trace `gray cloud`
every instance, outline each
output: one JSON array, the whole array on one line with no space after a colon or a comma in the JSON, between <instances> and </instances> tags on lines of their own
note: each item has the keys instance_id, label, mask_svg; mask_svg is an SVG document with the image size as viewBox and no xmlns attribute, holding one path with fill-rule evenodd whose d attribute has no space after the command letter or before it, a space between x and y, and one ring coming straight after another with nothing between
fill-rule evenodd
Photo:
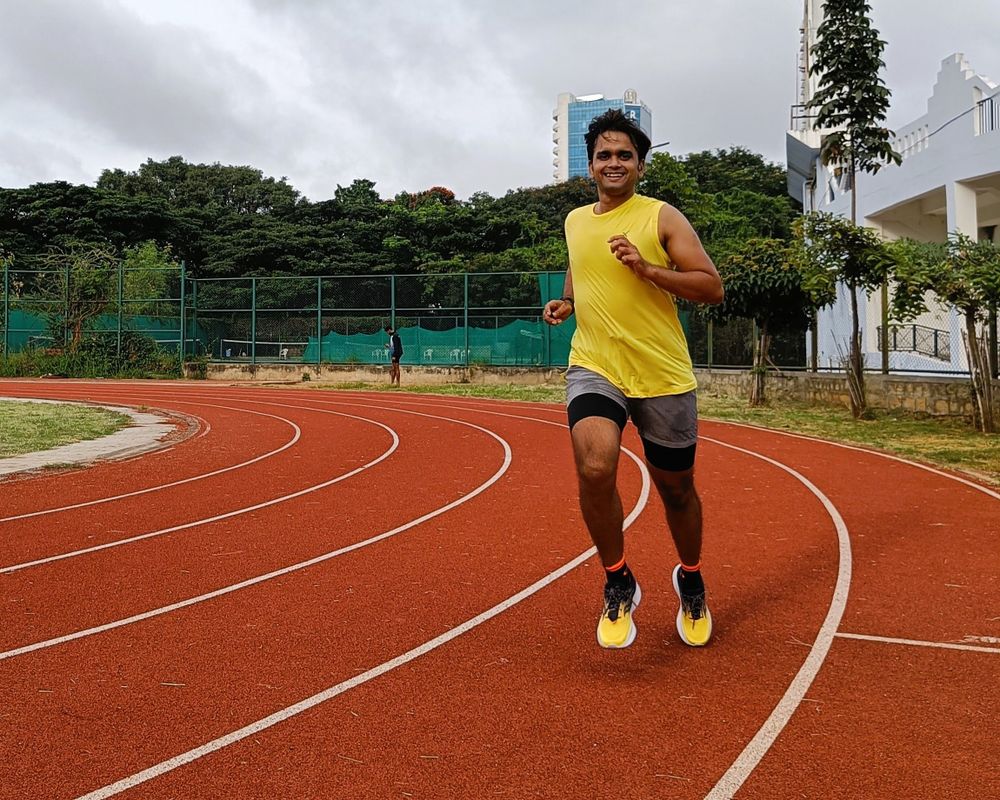
<instances>
[{"instance_id":1,"label":"gray cloud","mask_svg":"<svg viewBox=\"0 0 1000 800\"><path fill-rule=\"evenodd\" d=\"M678 0L635 0L625 5L570 0L464 0L218 0L208 5L189 0L107 0L83 3L66 0L0 1L0 71L6 87L0 105L0 185L18 185L62 174L66 179L93 181L103 167L134 168L145 159L180 154L189 160L249 164L290 181L312 199L324 199L359 176L374 180L383 196L445 184L464 197L479 189L495 193L551 181L551 112L559 92L619 94L633 87L652 110L655 141L670 140L674 154L741 144L780 162L794 89L801 0L733 0L702 4ZM888 41L886 79L895 96L889 123L898 126L923 112L942 58L962 49L976 70L1000 73L990 0L964 0L962 15L927 0L882 0L875 11L875 23Z\"/></svg>"},{"instance_id":2,"label":"gray cloud","mask_svg":"<svg viewBox=\"0 0 1000 800\"><path fill-rule=\"evenodd\" d=\"M3 103L55 108L68 120L67 128L78 125L128 146L140 146L156 151L175 150L182 152L198 148L213 138L227 147L244 143L252 150L263 143L258 128L239 111L236 86L249 95L261 95L261 80L218 50L196 30L175 25L146 26L120 6L110 3L75 3L35 0L31 3L12 3L0 33L0 62L14 90Z\"/></svg>"}]
</instances>

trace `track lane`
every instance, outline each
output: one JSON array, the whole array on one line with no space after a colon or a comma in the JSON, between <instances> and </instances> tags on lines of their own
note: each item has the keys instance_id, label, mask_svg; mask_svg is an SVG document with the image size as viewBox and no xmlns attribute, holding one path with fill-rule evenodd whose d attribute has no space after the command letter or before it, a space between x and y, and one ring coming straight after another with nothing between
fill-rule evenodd
<instances>
[{"instance_id":1,"label":"track lane","mask_svg":"<svg viewBox=\"0 0 1000 800\"><path fill-rule=\"evenodd\" d=\"M111 506L90 505L71 515L62 514L46 520L42 527L33 517L6 523L0 574L16 572L55 560L63 560L169 532L197 527L205 522L240 515L274 504L330 480L331 468L319 466L330 459L329 445L312 438L306 442L297 440L294 446L277 457L250 465L236 478L229 473L206 476L196 492L190 492L187 485L167 487L153 495L125 495ZM359 433L338 444L335 452L344 473L371 457ZM149 521L152 514L162 526L151 531ZM296 430L299 426L289 420L284 420ZM302 470L303 463L317 466ZM263 486L272 487L262 493ZM324 475L314 474L322 469Z\"/></svg>"},{"instance_id":2,"label":"track lane","mask_svg":"<svg viewBox=\"0 0 1000 800\"><path fill-rule=\"evenodd\" d=\"M280 788L281 775L293 770L303 793L350 791L356 797L384 797L400 790L386 779L405 777L402 789L430 797L455 796L449 787L461 787L462 796L484 796L497 786L518 787L512 796L531 796L557 785L566 797L601 795L603 785L585 765L614 757L623 767L609 785L634 797L666 780L649 773L650 757L663 765L663 722L695 702L711 703L693 670L677 673L686 658L711 656L680 647L672 630L675 605L665 577L643 572L646 546L657 550L656 565L671 564L658 510L644 516L646 531L633 531L635 560L629 556L644 586L644 608L639 612L640 640L627 654L603 652L593 644L593 627L599 605L599 580L583 566L567 575L559 584L445 648L307 714L301 722L278 728L190 767L197 772L165 777L143 787L136 797L171 796L181 786L199 786L197 797L211 797L228 791L263 796ZM765 716L802 662L801 646L788 644L778 656L772 653L750 665L743 658L729 664L735 686L760 673L769 677L771 695L760 697L760 711ZM624 684L636 687L634 695L624 696L627 713L605 700ZM728 742L732 720L721 719L714 730ZM286 757L305 748L314 753L308 764ZM510 566L516 576L531 557L522 552ZM817 540L829 539L829 525L816 527ZM737 494L733 502L753 507L749 494ZM788 618L777 623L779 635L788 636ZM776 547L799 549L803 544L788 539ZM430 766L420 757L429 753L438 756ZM741 461L735 474L745 474L749 466ZM713 701L729 705L721 693ZM593 615L580 612L592 605ZM491 678L484 688L483 672ZM623 753L621 741L631 742Z\"/></svg>"},{"instance_id":3,"label":"track lane","mask_svg":"<svg viewBox=\"0 0 1000 800\"><path fill-rule=\"evenodd\" d=\"M284 422L291 430L291 436L279 446L238 462L219 467L215 469L121 493L108 495L61 505L47 507L31 511L24 511L0 518L0 523L78 511L84 508L122 500L193 483L240 469L267 459L292 447L300 439L301 431L293 422L278 415L256 411L216 405L210 407L234 411L244 415L249 414L260 417L266 417ZM247 432L244 423L233 429L231 435ZM211 431L211 426L202 419L202 431ZM226 439L226 431L219 431L217 426L217 435L222 439ZM255 436L254 440L258 442L262 441ZM194 487L196 491L203 487Z\"/></svg>"},{"instance_id":4,"label":"track lane","mask_svg":"<svg viewBox=\"0 0 1000 800\"><path fill-rule=\"evenodd\" d=\"M288 681L315 681L315 669L332 656L316 653L316 640L298 638L316 635L320 640L335 641L341 628L340 615L377 614L377 604L390 604L390 610L379 615L386 619L382 633L392 633L387 640L357 642L359 651L333 654L338 661L347 660L340 668L349 676L354 674L358 662L366 658L364 649L373 648L381 656L396 654L404 641L422 642L426 634L424 625L416 627L405 615L412 609L435 603L423 581L412 573L415 554L435 554L448 532L444 527L426 524L406 536L383 544L378 553L367 555L362 551L346 557L342 568L316 567L283 581L281 586L261 587L269 600L250 597L254 590L201 610L201 615L210 614L216 622L192 626L184 622L181 614L146 626L127 637L140 636L147 645L143 650L164 648L163 659L175 658L178 647L189 656L191 630L205 630L210 632L204 641L200 638L194 651L199 657L184 666L201 671L208 670L206 679L216 681L220 663L231 664L241 675L264 658L261 670L288 670L287 658L280 655L288 645L288 637L299 646L296 668ZM203 720L201 724L217 724L225 718L232 702L231 693L216 696L223 706L208 714L196 697L197 708L183 710L180 718L171 717L176 725L152 725L169 733L184 718ZM453 569L469 563L486 570L479 579L490 592L499 590L488 581L492 561L479 561L482 550L489 543L472 540L459 542L463 550L455 556ZM499 520L504 518L502 510L492 499L483 497L469 507L463 521L470 526L487 515ZM69 646L75 654L68 663L85 664L100 663L104 652L95 641L81 642ZM257 610L254 619L255 632L228 629L224 621L243 618L243 614L232 609L246 605ZM151 709L133 710L128 717L138 724L135 714L173 715L182 710L175 706L163 707L162 702ZM391 592L378 591L376 599L360 598L351 586L373 585L378 589L384 583L392 588ZM61 647L46 654L45 663L50 665L69 655ZM271 642L269 637L286 627L293 618L297 632L283 631L279 642ZM271 699L271 692L255 689L262 697L254 696L253 703ZM357 577L357 583L344 587L341 583L345 574ZM323 598L318 609L308 607L309 597L317 597ZM287 691L283 681L267 681L267 685ZM198 682L182 675L179 681L194 687ZM443 620L429 619L427 627L441 627ZM401 547L408 555L396 558L392 555ZM111 645L112 651L130 655L132 648L123 651ZM91 714L93 708L79 708L79 714ZM245 653L243 639L251 637L249 648ZM67 665L62 663L52 674L59 674ZM136 743L137 753L149 742ZM419 544L411 543L411 536L423 539ZM462 608L449 610L449 616L460 613ZM136 666L148 675L150 666ZM122 751L116 747L112 750L118 757ZM302 623L297 618L309 611ZM538 487L539 496L544 495L544 487ZM278 653L271 652L272 645L279 647ZM92 675L96 668L83 671ZM260 652L261 644L269 649Z\"/></svg>"},{"instance_id":5,"label":"track lane","mask_svg":"<svg viewBox=\"0 0 1000 800\"><path fill-rule=\"evenodd\" d=\"M620 662L595 661L590 670L579 670L579 659L593 653L591 625L584 626L579 653L554 652L552 647L565 645L564 626L581 623L580 600L593 594L592 578L557 612L547 602L539 608L546 622L538 637L524 636L538 616L537 612L509 630L505 624L534 608L541 594L477 630L476 634L449 644L444 668L435 668L438 651L366 685L251 742L234 746L145 786L134 796L157 797L199 786L211 797L210 788L232 789L232 775L245 776L249 797L287 790L287 774L294 774L297 788L353 785L352 796L386 796L367 792L373 788L422 792L427 796L455 796L448 789L490 788L521 792L524 797L555 787L585 791L594 786L585 779L596 760L594 749L585 747L590 733L617 741L630 737L634 727L607 720L608 712L595 706L585 688L599 682L608 694L626 684L640 696L630 699L629 714L654 709L659 727L649 727L653 742L641 741L629 750L630 764L651 791L685 797L704 796L713 766L730 764L741 743L747 741L770 707L787 685L778 682L789 674L781 657L787 652L787 665L799 664L815 633L809 609L788 610L798 602L830 591L829 544L806 533L812 512L790 492L744 468L724 474L727 460L705 447L700 465L707 512L725 514L728 540L722 565L708 552L709 562L735 573L731 585L711 584L719 628L716 643L706 652L679 651L682 662L655 649L653 661L641 659L638 646L656 635L678 647L672 632L672 592L644 584L644 605L639 614L640 640L630 653L632 668L622 671ZM797 796L794 774L774 768L783 764L821 763L839 758L842 750L870 755L877 722L863 730L856 747L816 749L802 746L800 724L811 719L805 713L815 704L813 694L826 680L850 693L863 682L847 674L842 685L836 656L842 647L879 648L884 644L838 639L808 698L738 796L771 797ZM663 722L690 712L693 705L722 724L701 731L696 738L677 740L675 733L663 730ZM828 478L835 473L858 477L819 448L797 465L826 490ZM917 747L907 765L913 797L953 795L920 795L920 779L935 762L929 749ZM835 786L849 793L854 785L819 769L810 771L808 786L821 795ZM288 751L301 752L310 729L325 737L319 750L312 746L310 767L303 773L301 759L289 758ZM860 481L868 496L895 484L893 471L876 470L876 482ZM682 668L693 658L710 657L712 685L706 689L703 670ZM747 443L778 456L786 453L765 435L759 434ZM906 682L913 671L888 669L918 702L924 693ZM760 516L760 494L782 500L770 518ZM689 765L691 748L696 749L702 769L695 776L674 768ZM847 659L862 675L873 666L863 655L853 654ZM848 703L841 704L845 728L832 741L844 741L851 731ZM882 729L903 733L908 725L897 713ZM382 784L371 773L381 767L402 781ZM742 491L745 507L723 505L724 499ZM874 537L893 517L888 513L865 535ZM982 712L974 705L971 716L959 705L957 718L970 721ZM733 664L722 648L734 649L748 662ZM487 720L480 711L502 695L505 705L492 708ZM587 571L585 566L563 579L562 588ZM470 659L456 658L452 649L468 646ZM974 663L962 671L968 677L984 674ZM951 657L993 658L990 654L952 653ZM670 563L669 549L649 563ZM969 772L945 772L958 780L968 780ZM887 696L878 683L874 685L873 699ZM363 758L355 758L345 744L357 745ZM685 693L664 698L663 686ZM810 736L809 746L823 743L821 736ZM765 529L771 537L753 536L755 529ZM609 723L610 729L591 723L592 718ZM648 611L655 621L652 628L644 622ZM521 649L519 637L535 645ZM824 756L817 762L807 760L817 752ZM794 575L799 583L789 586L788 575ZM546 717L540 726L533 711ZM502 675L522 666L512 678ZM565 738L567 728L575 733L571 741ZM961 726L949 732L961 738ZM931 738L946 747L945 737ZM925 786L939 786L925 776ZM935 669L923 669L921 674L934 675ZM882 705L881 714L893 713Z\"/></svg>"},{"instance_id":6,"label":"track lane","mask_svg":"<svg viewBox=\"0 0 1000 800\"><path fill-rule=\"evenodd\" d=\"M136 469L136 461L129 459L101 461L87 467L78 467L72 470L73 481L66 481L67 471L58 474L41 472L14 477L4 482L0 515L4 517L48 509L68 503L58 501L69 496L73 503L104 499L115 494L114 487L128 485L136 489L153 488L162 483L185 479L204 472L226 468L261 455L265 450L260 447L272 438L284 443L290 438L287 431L264 432L264 438L259 440L245 438L245 415L235 411L230 416L216 415L217 426L215 430L202 418L202 431L192 437L144 455L140 459L143 469ZM78 402L143 405L144 399L105 387L103 396L90 391L59 392L55 387L46 386L46 391L35 391L30 395L47 399L66 399ZM179 409L191 414L192 410L182 404ZM27 390L20 390L21 396L29 396ZM0 383L14 395L13 388Z\"/></svg>"},{"instance_id":7,"label":"track lane","mask_svg":"<svg viewBox=\"0 0 1000 800\"><path fill-rule=\"evenodd\" d=\"M450 475L443 469L435 486L422 483L410 498L410 507L381 508L385 488L391 475L402 468L414 472L423 467L425 447L419 442L406 445L393 463L377 464L363 483L349 482L317 493L316 502L337 510L337 524L332 531L315 531L316 509L309 506L273 506L252 515L198 526L197 531L175 542L142 548L147 542L129 544L122 553L106 551L87 555L93 559L104 556L96 565L79 568L58 561L26 572L22 592L33 602L18 599L32 611L22 622L29 627L34 641L47 639L42 630L54 635L64 625L78 631L99 624L99 620L126 616L133 598L141 596L142 609L161 597L160 603L175 602L176 586L161 586L157 576L165 561L175 574L182 573L186 590L201 586L210 592L227 580L235 581L271 568L280 570L297 557L312 559L330 550L331 544L348 547L356 541L381 537L387 524L407 525L413 518L413 510L423 505L430 510L475 494L475 483L488 467L471 472L462 465ZM90 572L95 570L102 587L109 581L118 588L112 595L92 590L93 599L82 609L67 599L87 591ZM434 435L440 444L442 435L433 418L409 423L415 432ZM32 593L38 569L46 570L43 586L59 585L61 589L53 595L48 589ZM278 529L304 530L307 534L285 541L276 541L272 531ZM74 624L67 621L67 612L73 613ZM368 510L353 518L354 509ZM467 434L453 434L461 442ZM7 642L14 632L5 632ZM338 415L344 412L323 412Z\"/></svg>"}]
</instances>

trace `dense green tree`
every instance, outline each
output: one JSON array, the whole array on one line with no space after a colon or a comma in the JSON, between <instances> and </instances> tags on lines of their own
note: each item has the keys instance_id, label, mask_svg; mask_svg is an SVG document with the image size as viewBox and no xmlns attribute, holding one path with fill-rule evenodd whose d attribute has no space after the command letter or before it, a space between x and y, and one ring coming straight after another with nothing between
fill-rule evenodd
<instances>
[{"instance_id":1,"label":"dense green tree","mask_svg":"<svg viewBox=\"0 0 1000 800\"><path fill-rule=\"evenodd\" d=\"M900 320L910 319L927 310L927 296L931 292L945 303L957 308L963 316L972 394L977 427L984 432L995 433L996 427L992 407L992 388L985 345L977 336L977 325L986 323L989 309L1000 305L1000 247L989 241L976 242L966 235L956 232L951 234L946 244L912 242L907 240L892 243L889 248L896 262L895 275L896 287L893 300L893 315Z\"/></svg>"},{"instance_id":2,"label":"dense green tree","mask_svg":"<svg viewBox=\"0 0 1000 800\"><path fill-rule=\"evenodd\" d=\"M845 218L825 213L811 213L800 218L796 223L796 257L806 276L806 286L817 296L834 298L837 281L846 284L852 297L856 297L858 290L872 291L884 284L892 272L893 260L876 233L871 229L855 225ZM860 353L852 350L847 355L848 367L847 371L852 411L856 417L864 415L867 405L864 395L863 364L860 360Z\"/></svg>"},{"instance_id":3,"label":"dense green tree","mask_svg":"<svg viewBox=\"0 0 1000 800\"><path fill-rule=\"evenodd\" d=\"M294 208L301 195L283 178L278 180L264 176L260 170L247 166L226 166L219 164L190 164L178 155L159 162L149 159L134 172L127 172L121 169L105 170L98 180L96 187L128 196L158 197L164 200L173 208L201 208L212 207L240 214L254 214L287 213Z\"/></svg>"},{"instance_id":4,"label":"dense green tree","mask_svg":"<svg viewBox=\"0 0 1000 800\"><path fill-rule=\"evenodd\" d=\"M700 191L712 194L740 189L782 199L788 199L787 174L785 167L765 160L762 156L743 147L735 147L728 149L720 149L689 154L681 159L686 172L696 183Z\"/></svg>"},{"instance_id":5,"label":"dense green tree","mask_svg":"<svg viewBox=\"0 0 1000 800\"><path fill-rule=\"evenodd\" d=\"M666 201L683 213L698 230L703 230L707 221L709 200L689 172L682 161L665 152L654 154L637 186L637 191L641 194Z\"/></svg>"},{"instance_id":6,"label":"dense green tree","mask_svg":"<svg viewBox=\"0 0 1000 800\"><path fill-rule=\"evenodd\" d=\"M804 330L810 323L816 310L832 301L832 288L829 284L817 286L817 292L810 291L800 264L793 256L788 242L776 239L749 239L718 265L725 288L725 298L722 304L707 308L708 318L722 322L743 318L753 319L757 332L754 343L750 406L756 406L765 403L765 383L771 338L777 331Z\"/></svg>"}]
</instances>

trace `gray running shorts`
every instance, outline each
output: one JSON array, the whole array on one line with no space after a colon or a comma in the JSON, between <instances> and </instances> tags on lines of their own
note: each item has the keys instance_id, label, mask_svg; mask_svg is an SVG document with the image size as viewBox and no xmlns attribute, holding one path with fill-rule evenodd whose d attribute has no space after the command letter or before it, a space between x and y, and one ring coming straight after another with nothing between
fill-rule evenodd
<instances>
[{"instance_id":1,"label":"gray running shorts","mask_svg":"<svg viewBox=\"0 0 1000 800\"><path fill-rule=\"evenodd\" d=\"M629 398L602 375L579 366L571 366L566 374L567 390L567 405L579 396L595 393L610 398L624 409L637 428L641 438L666 447L675 448L689 447L697 443L698 430L696 390L676 395L665 395L647 398Z\"/></svg>"}]
</instances>

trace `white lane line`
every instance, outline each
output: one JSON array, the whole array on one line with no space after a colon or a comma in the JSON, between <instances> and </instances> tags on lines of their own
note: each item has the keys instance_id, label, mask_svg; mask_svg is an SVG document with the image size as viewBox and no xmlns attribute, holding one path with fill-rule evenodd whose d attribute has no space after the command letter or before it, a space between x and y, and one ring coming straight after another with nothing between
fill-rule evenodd
<instances>
[{"instance_id":1,"label":"white lane line","mask_svg":"<svg viewBox=\"0 0 1000 800\"><path fill-rule=\"evenodd\" d=\"M934 642L868 635L845 633L840 632L835 635L839 638L911 646L978 652L984 652L1000 654L1000 648L996 647L978 646L966 644L941 642Z\"/></svg>"},{"instance_id":2,"label":"white lane line","mask_svg":"<svg viewBox=\"0 0 1000 800\"><path fill-rule=\"evenodd\" d=\"M943 471L927 465L898 456L858 446L835 442L811 436L757 426L745 423L733 422L727 420L713 419L713 422L760 431L822 444L863 453L899 462L961 483L996 499L1000 500L1000 493L975 482Z\"/></svg>"},{"instance_id":3,"label":"white lane line","mask_svg":"<svg viewBox=\"0 0 1000 800\"><path fill-rule=\"evenodd\" d=\"M769 717L730 767L706 796L706 800L729 800L742 785L770 748L802 701L821 667L829 650L846 607L852 572L852 558L848 528L835 506L813 483L792 468L766 456L708 437L701 436L705 440L759 458L785 471L794 477L819 499L834 523L838 535L839 558L838 574L828 613L804 662Z\"/></svg>"},{"instance_id":4,"label":"white lane line","mask_svg":"<svg viewBox=\"0 0 1000 800\"><path fill-rule=\"evenodd\" d=\"M596 548L592 547L561 567L500 603L415 648L358 675L237 730L106 786L82 796L76 800L103 800L125 791L263 731L384 674L436 649L506 611L554 582L596 554ZM638 465L642 476L642 488L636 504L624 522L623 528L628 529L648 502L650 483L648 472L640 459L629 450L621 448ZM549 424L560 424L537 420Z\"/></svg>"},{"instance_id":5,"label":"white lane line","mask_svg":"<svg viewBox=\"0 0 1000 800\"><path fill-rule=\"evenodd\" d=\"M467 494L449 503L398 527L369 538L296 564L261 575L194 597L132 616L51 639L27 645L0 653L0 661L62 644L152 618L194 605L298 571L389 538L459 506L479 495L502 477L513 463L510 446L504 439L491 431L471 423L455 420L447 420L479 430L491 436L501 444L504 452L503 462L497 471L486 481ZM376 460L323 485L328 485L347 478L369 468L390 455L398 446L399 440L394 431L380 423L375 423L391 432L394 440L392 447ZM437 419L446 418L404 410L399 412Z\"/></svg>"},{"instance_id":6,"label":"white lane line","mask_svg":"<svg viewBox=\"0 0 1000 800\"><path fill-rule=\"evenodd\" d=\"M290 440L278 448L240 463L183 479L135 491L89 501L0 518L0 523L56 513L120 500L204 479L245 467L271 457L293 446L301 438L301 429L292 421L280 416L241 408L201 403L197 406L224 409L277 419L291 426L294 432ZM206 428L210 427L206 420Z\"/></svg>"},{"instance_id":7,"label":"white lane line","mask_svg":"<svg viewBox=\"0 0 1000 800\"><path fill-rule=\"evenodd\" d=\"M304 409L351 418L371 423L388 431L393 439L392 446L377 458L355 469L324 482L310 486L298 491L250 506L221 514L111 542L0 568L0 574L7 574L37 566L84 555L208 524L242 515L305 495L322 489L353 476L376 465L394 452L399 443L398 437L392 429L374 420L354 415L316 409Z\"/></svg>"}]
</instances>

